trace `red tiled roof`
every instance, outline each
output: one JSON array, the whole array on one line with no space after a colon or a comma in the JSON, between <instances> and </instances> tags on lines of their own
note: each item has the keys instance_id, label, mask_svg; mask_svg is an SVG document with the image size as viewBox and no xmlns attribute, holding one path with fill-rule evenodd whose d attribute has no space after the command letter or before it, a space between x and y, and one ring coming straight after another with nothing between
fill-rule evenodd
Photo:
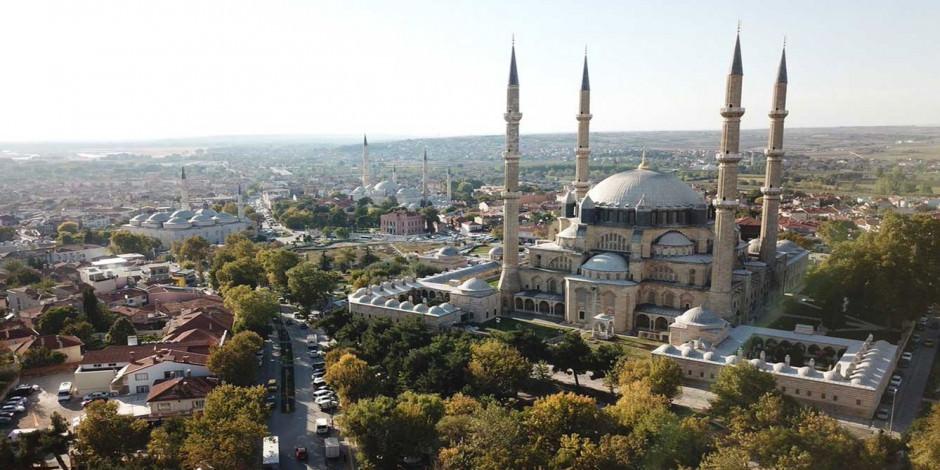
<instances>
[{"instance_id":1,"label":"red tiled roof","mask_svg":"<svg viewBox=\"0 0 940 470\"><path fill-rule=\"evenodd\" d=\"M34 337L18 344L13 350L13 353L22 354L31 349L45 348L53 351L70 347L85 345L79 338L71 335L43 335Z\"/></svg>"},{"instance_id":2,"label":"red tiled roof","mask_svg":"<svg viewBox=\"0 0 940 470\"><path fill-rule=\"evenodd\" d=\"M205 398L209 392L219 384L219 379L210 377L179 377L156 383L151 389L147 398L147 402L192 399Z\"/></svg>"},{"instance_id":3,"label":"red tiled roof","mask_svg":"<svg viewBox=\"0 0 940 470\"><path fill-rule=\"evenodd\" d=\"M138 360L129 364L124 371L123 375L127 375L163 362L172 362L182 364L189 364L205 366L208 360L208 355L201 354L172 349L160 349L154 354Z\"/></svg>"},{"instance_id":4,"label":"red tiled roof","mask_svg":"<svg viewBox=\"0 0 940 470\"><path fill-rule=\"evenodd\" d=\"M80 364L96 364L125 363L130 362L132 352L136 358L139 359L155 354L160 350L170 347L182 351L199 353L199 351L192 351L190 347L185 344L175 343L171 345L166 343L151 343L136 345L112 345L99 350L90 350L86 352Z\"/></svg>"}]
</instances>

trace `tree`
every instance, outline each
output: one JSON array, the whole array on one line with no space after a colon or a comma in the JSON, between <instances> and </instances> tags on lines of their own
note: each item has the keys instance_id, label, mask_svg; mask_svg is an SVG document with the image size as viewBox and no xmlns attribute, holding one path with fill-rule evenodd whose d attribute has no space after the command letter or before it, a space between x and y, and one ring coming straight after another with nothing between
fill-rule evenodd
<instances>
[{"instance_id":1,"label":"tree","mask_svg":"<svg viewBox=\"0 0 940 470\"><path fill-rule=\"evenodd\" d=\"M267 289L253 289L245 285L240 285L225 291L224 306L234 313L234 318L233 332L238 332L249 330L256 332L263 337L267 336L271 321L278 312L280 307L275 295Z\"/></svg>"},{"instance_id":2,"label":"tree","mask_svg":"<svg viewBox=\"0 0 940 470\"><path fill-rule=\"evenodd\" d=\"M466 431L460 435L458 439L444 443L448 446L438 452L439 467L446 470L492 470L536 468L536 462L530 451L529 433L528 428L524 426L521 412L501 407L493 402L471 415L466 425Z\"/></svg>"},{"instance_id":3,"label":"tree","mask_svg":"<svg viewBox=\"0 0 940 470\"><path fill-rule=\"evenodd\" d=\"M532 406L525 410L523 414L524 424L528 428L534 442L535 452L539 455L539 459L546 462L559 450L561 438L566 435L577 434L595 441L609 429L610 425L606 416L597 405L594 399L582 395L566 392L552 395L538 399Z\"/></svg>"},{"instance_id":4,"label":"tree","mask_svg":"<svg viewBox=\"0 0 940 470\"><path fill-rule=\"evenodd\" d=\"M855 223L849 220L831 220L821 223L817 231L817 235L830 246L834 245L838 243L850 240L857 238L860 230Z\"/></svg>"},{"instance_id":5,"label":"tree","mask_svg":"<svg viewBox=\"0 0 940 470\"><path fill-rule=\"evenodd\" d=\"M114 254L137 253L147 255L152 255L153 250L159 248L161 244L159 240L155 238L143 235L135 234L126 230L119 230L111 233L110 244L110 249Z\"/></svg>"},{"instance_id":6,"label":"tree","mask_svg":"<svg viewBox=\"0 0 940 470\"><path fill-rule=\"evenodd\" d=\"M488 339L471 346L471 359L468 365L471 381L478 390L485 393L492 393L499 396L504 396L515 394L520 385L529 375L531 367L528 361L515 349L496 339Z\"/></svg>"},{"instance_id":7,"label":"tree","mask_svg":"<svg viewBox=\"0 0 940 470\"><path fill-rule=\"evenodd\" d=\"M108 311L105 305L99 301L95 294L94 289L89 286L82 287L82 300L85 317L94 327L96 331L101 332L108 331L114 319L112 313Z\"/></svg>"},{"instance_id":8,"label":"tree","mask_svg":"<svg viewBox=\"0 0 940 470\"><path fill-rule=\"evenodd\" d=\"M670 399L676 396L679 392L682 379L682 371L676 362L666 358L656 357L641 359L624 362L619 371L619 384L622 389L631 382L642 381L648 385L652 393L658 394Z\"/></svg>"},{"instance_id":9,"label":"tree","mask_svg":"<svg viewBox=\"0 0 940 470\"><path fill-rule=\"evenodd\" d=\"M232 337L221 346L213 348L210 352L207 364L210 371L226 383L241 386L248 386L255 382L257 370L256 352L260 350L264 342L261 336L252 331L242 331Z\"/></svg>"},{"instance_id":10,"label":"tree","mask_svg":"<svg viewBox=\"0 0 940 470\"><path fill-rule=\"evenodd\" d=\"M745 408L755 403L768 393L777 393L776 382L772 375L763 371L748 363L741 363L732 367L723 367L711 387L711 391L715 394L715 398L710 402L710 413L718 417L726 417L736 408Z\"/></svg>"},{"instance_id":11,"label":"tree","mask_svg":"<svg viewBox=\"0 0 940 470\"><path fill-rule=\"evenodd\" d=\"M615 343L603 343L596 349L592 353L590 369L593 371L592 378L596 379L601 378L606 378L625 355L623 348Z\"/></svg>"},{"instance_id":12,"label":"tree","mask_svg":"<svg viewBox=\"0 0 940 470\"><path fill-rule=\"evenodd\" d=\"M182 468L182 458L181 454L183 446L187 437L186 424L186 420L181 418L170 418L163 420L162 424L151 432L150 440L147 445L147 452L156 465L164 469L178 469Z\"/></svg>"},{"instance_id":13,"label":"tree","mask_svg":"<svg viewBox=\"0 0 940 470\"><path fill-rule=\"evenodd\" d=\"M60 334L65 325L68 320L79 318L79 313L71 306L60 306L51 308L37 319L36 326L37 330L40 334L47 335Z\"/></svg>"},{"instance_id":14,"label":"tree","mask_svg":"<svg viewBox=\"0 0 940 470\"><path fill-rule=\"evenodd\" d=\"M349 404L370 396L375 392L377 385L374 372L370 370L369 364L351 353L345 353L335 363L328 367L324 377L327 383L334 387L339 397L344 404Z\"/></svg>"},{"instance_id":15,"label":"tree","mask_svg":"<svg viewBox=\"0 0 940 470\"><path fill-rule=\"evenodd\" d=\"M60 333L63 335L70 335L78 337L81 341L87 345L94 341L94 336L95 330L92 324L80 318L78 319L71 319L66 322Z\"/></svg>"},{"instance_id":16,"label":"tree","mask_svg":"<svg viewBox=\"0 0 940 470\"><path fill-rule=\"evenodd\" d=\"M99 401L89 404L85 409L85 417L77 428L75 443L76 448L86 462L96 462L116 464L123 458L136 451L144 448L149 436L148 426L146 422L129 415L122 415L117 413L118 406L116 402L110 401L104 402ZM89 468L95 468L94 464Z\"/></svg>"},{"instance_id":17,"label":"tree","mask_svg":"<svg viewBox=\"0 0 940 470\"><path fill-rule=\"evenodd\" d=\"M4 264L4 268L7 272L6 284L10 287L18 287L30 285L41 281L41 273L35 269L28 266L20 260L13 259L8 261Z\"/></svg>"},{"instance_id":18,"label":"tree","mask_svg":"<svg viewBox=\"0 0 940 470\"><path fill-rule=\"evenodd\" d=\"M296 254L283 248L273 248L259 251L257 257L266 274L268 285L277 290L282 292L286 292L288 288L288 283L287 272L296 266L300 263L300 257Z\"/></svg>"},{"instance_id":19,"label":"tree","mask_svg":"<svg viewBox=\"0 0 940 470\"><path fill-rule=\"evenodd\" d=\"M908 448L910 449L910 460L913 467L917 470L936 470L940 469L940 406L934 405L931 410L927 415L916 422L911 432Z\"/></svg>"},{"instance_id":20,"label":"tree","mask_svg":"<svg viewBox=\"0 0 940 470\"><path fill-rule=\"evenodd\" d=\"M136 335L136 329L127 317L122 316L112 324L107 335L107 342L112 345L126 345L128 336Z\"/></svg>"},{"instance_id":21,"label":"tree","mask_svg":"<svg viewBox=\"0 0 940 470\"><path fill-rule=\"evenodd\" d=\"M214 273L216 284L223 293L227 290L237 286L247 286L251 288L259 286L264 273L262 267L254 258L248 257L242 257L226 263Z\"/></svg>"},{"instance_id":22,"label":"tree","mask_svg":"<svg viewBox=\"0 0 940 470\"><path fill-rule=\"evenodd\" d=\"M322 306L331 299L332 294L340 280L340 276L336 272L320 270L313 262L303 262L287 271L287 285L293 299L300 303L308 312L315 306Z\"/></svg>"},{"instance_id":23,"label":"tree","mask_svg":"<svg viewBox=\"0 0 940 470\"><path fill-rule=\"evenodd\" d=\"M548 346L542 338L532 330L527 328L520 328L507 331L496 331L493 336L503 342L519 351L527 360L534 363L539 361L546 360L550 358Z\"/></svg>"},{"instance_id":24,"label":"tree","mask_svg":"<svg viewBox=\"0 0 940 470\"><path fill-rule=\"evenodd\" d=\"M815 245L813 241L806 237L796 232L787 231L780 234L780 240L786 240L791 241L795 243L802 248L808 250L812 250Z\"/></svg>"},{"instance_id":25,"label":"tree","mask_svg":"<svg viewBox=\"0 0 940 470\"><path fill-rule=\"evenodd\" d=\"M175 254L183 261L191 261L196 267L197 271L201 273L205 267L205 264L210 256L211 250L211 246L207 240L200 236L194 236L186 239L176 247Z\"/></svg>"},{"instance_id":26,"label":"tree","mask_svg":"<svg viewBox=\"0 0 940 470\"><path fill-rule=\"evenodd\" d=\"M570 332L565 334L564 338L551 349L552 362L555 367L564 371L573 373L576 387L580 387L578 375L586 372L591 365L592 352L590 347L584 340L578 332Z\"/></svg>"},{"instance_id":27,"label":"tree","mask_svg":"<svg viewBox=\"0 0 940 470\"><path fill-rule=\"evenodd\" d=\"M343 227L338 227L334 232L336 237L343 240L348 239L350 235L350 231L347 227L341 226Z\"/></svg>"},{"instance_id":28,"label":"tree","mask_svg":"<svg viewBox=\"0 0 940 470\"><path fill-rule=\"evenodd\" d=\"M0 226L0 242L4 242L13 240L16 235L16 230L14 227Z\"/></svg>"},{"instance_id":29,"label":"tree","mask_svg":"<svg viewBox=\"0 0 940 470\"><path fill-rule=\"evenodd\" d=\"M182 447L185 468L208 467L219 469L240 469L255 468L259 459L260 442L268 433L266 424L267 412L264 406L265 391L262 386L248 387L240 387L224 383L212 390L207 396L203 413L192 417L186 423L186 437Z\"/></svg>"},{"instance_id":30,"label":"tree","mask_svg":"<svg viewBox=\"0 0 940 470\"><path fill-rule=\"evenodd\" d=\"M57 226L57 240L58 244L63 245L82 243L84 242L84 238L81 234L79 224L73 221L66 221Z\"/></svg>"},{"instance_id":31,"label":"tree","mask_svg":"<svg viewBox=\"0 0 940 470\"><path fill-rule=\"evenodd\" d=\"M31 348L21 355L21 363L24 369L28 369L42 367L52 365L62 364L66 359L66 355L58 351L53 351L44 347L38 348Z\"/></svg>"}]
</instances>

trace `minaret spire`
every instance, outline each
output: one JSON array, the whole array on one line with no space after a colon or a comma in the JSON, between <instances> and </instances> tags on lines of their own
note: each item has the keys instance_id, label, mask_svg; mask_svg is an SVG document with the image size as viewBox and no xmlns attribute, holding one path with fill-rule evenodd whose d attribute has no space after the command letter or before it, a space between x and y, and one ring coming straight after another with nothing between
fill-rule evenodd
<instances>
[{"instance_id":1,"label":"minaret spire","mask_svg":"<svg viewBox=\"0 0 940 470\"><path fill-rule=\"evenodd\" d=\"M582 78L579 97L579 113L575 116L578 123L577 143L576 152L576 171L575 180L573 183L578 201L583 199L587 192L590 186L589 181L589 161L590 153L589 136L590 121L592 117L590 110L590 88L587 55L587 50L585 46L585 53L583 65Z\"/></svg>"},{"instance_id":2,"label":"minaret spire","mask_svg":"<svg viewBox=\"0 0 940 470\"><path fill-rule=\"evenodd\" d=\"M424 149L422 168L422 195L424 200L427 201L428 199L428 163L427 148Z\"/></svg>"},{"instance_id":3,"label":"minaret spire","mask_svg":"<svg viewBox=\"0 0 940 470\"><path fill-rule=\"evenodd\" d=\"M738 239L735 223L735 212L739 205L737 185L738 172L737 165L740 159L739 148L740 122L745 110L741 106L741 99L743 76L740 43L740 36L738 33L735 43L731 68L727 78L725 101L721 111L723 124L720 148L716 156L719 166L718 191L713 203L716 209L716 217L714 226L715 240L713 250L711 283L708 307L720 315L730 317L737 314L732 308L732 289L733 271L735 267L735 251Z\"/></svg>"},{"instance_id":4,"label":"minaret spire","mask_svg":"<svg viewBox=\"0 0 940 470\"><path fill-rule=\"evenodd\" d=\"M371 170L370 166L371 166L368 153L368 144L367 137L364 133L363 139L362 158L361 181L363 189L371 184L371 176L370 174Z\"/></svg>"},{"instance_id":5,"label":"minaret spire","mask_svg":"<svg viewBox=\"0 0 940 470\"><path fill-rule=\"evenodd\" d=\"M186 177L185 167L181 167L180 180L180 209L187 210L191 208L189 197L188 185L188 181Z\"/></svg>"},{"instance_id":6,"label":"minaret spire","mask_svg":"<svg viewBox=\"0 0 940 470\"><path fill-rule=\"evenodd\" d=\"M237 216L239 220L244 221L246 220L245 213L245 208L243 200L243 196L241 183L239 183L237 187L237 195L236 199L237 211Z\"/></svg>"},{"instance_id":7,"label":"minaret spire","mask_svg":"<svg viewBox=\"0 0 940 470\"><path fill-rule=\"evenodd\" d=\"M778 214L781 196L782 165L784 154L783 146L784 120L788 114L786 107L786 98L788 82L785 51L784 45L774 89L771 110L768 115L770 119L770 128L767 147L765 151L766 158L765 179L765 184L761 189L763 196L760 243L760 259L771 268L772 274L776 258L776 249L778 226Z\"/></svg>"},{"instance_id":8,"label":"minaret spire","mask_svg":"<svg viewBox=\"0 0 940 470\"><path fill-rule=\"evenodd\" d=\"M398 183L397 180L397 166L395 165L393 165L392 170L392 182L396 184Z\"/></svg>"},{"instance_id":9,"label":"minaret spire","mask_svg":"<svg viewBox=\"0 0 940 470\"><path fill-rule=\"evenodd\" d=\"M446 195L447 201L452 201L452 176L450 168L447 168L446 173Z\"/></svg>"},{"instance_id":10,"label":"minaret spire","mask_svg":"<svg viewBox=\"0 0 940 470\"><path fill-rule=\"evenodd\" d=\"M522 117L520 109L518 74L516 64L514 44L514 39L511 56L509 84L507 90L507 104L504 116L506 123L506 147L503 155L505 168L503 197L504 203L503 232L503 250L502 269L498 287L502 297L502 310L507 313L512 310L514 294L520 290L520 280L518 270L518 252L519 190L519 123Z\"/></svg>"}]
</instances>

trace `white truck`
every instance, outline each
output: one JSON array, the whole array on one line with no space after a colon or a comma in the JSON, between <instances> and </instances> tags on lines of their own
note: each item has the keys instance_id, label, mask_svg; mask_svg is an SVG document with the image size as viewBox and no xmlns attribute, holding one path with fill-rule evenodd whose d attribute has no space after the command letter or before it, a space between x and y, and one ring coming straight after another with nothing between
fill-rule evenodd
<instances>
[{"instance_id":1,"label":"white truck","mask_svg":"<svg viewBox=\"0 0 940 470\"><path fill-rule=\"evenodd\" d=\"M268 436L263 439L263 451L262 470L279 470L279 444L277 436Z\"/></svg>"},{"instance_id":2,"label":"white truck","mask_svg":"<svg viewBox=\"0 0 940 470\"><path fill-rule=\"evenodd\" d=\"M334 437L324 438L325 457L329 459L335 458L339 458L341 455L341 445L338 438Z\"/></svg>"}]
</instances>

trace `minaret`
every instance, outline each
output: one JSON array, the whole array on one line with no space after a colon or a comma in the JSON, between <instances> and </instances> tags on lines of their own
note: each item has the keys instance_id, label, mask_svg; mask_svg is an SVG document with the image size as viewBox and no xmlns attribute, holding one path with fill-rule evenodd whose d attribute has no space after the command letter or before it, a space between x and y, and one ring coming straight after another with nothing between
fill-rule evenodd
<instances>
[{"instance_id":1,"label":"minaret","mask_svg":"<svg viewBox=\"0 0 940 470\"><path fill-rule=\"evenodd\" d=\"M371 171L369 158L368 151L368 144L366 135L364 134L363 140L362 159L362 168L361 173L362 185L363 189L371 184L371 178L370 171Z\"/></svg>"},{"instance_id":2,"label":"minaret","mask_svg":"<svg viewBox=\"0 0 940 470\"><path fill-rule=\"evenodd\" d=\"M589 126L592 115L590 112L590 89L587 58L587 54L585 50L579 105L579 113L576 117L578 125L576 156L576 174L575 181L573 182L578 200L583 199L589 188L589 158L590 154L589 139Z\"/></svg>"},{"instance_id":3,"label":"minaret","mask_svg":"<svg viewBox=\"0 0 940 470\"><path fill-rule=\"evenodd\" d=\"M425 148L424 150L422 168L422 196L424 201L428 201L428 164L427 149Z\"/></svg>"},{"instance_id":4,"label":"minaret","mask_svg":"<svg viewBox=\"0 0 940 470\"><path fill-rule=\"evenodd\" d=\"M737 185L737 164L740 159L739 146L740 121L745 111L741 106L743 71L740 48L740 38L738 34L735 45L732 65L727 80L725 101L721 111L723 122L721 145L716 157L719 164L718 187L717 195L713 203L716 209L714 229L715 237L712 253L712 273L708 307L719 315L729 317L735 314L732 310L732 277L735 261L735 252L737 241L735 226L735 212L739 205Z\"/></svg>"},{"instance_id":5,"label":"minaret","mask_svg":"<svg viewBox=\"0 0 940 470\"><path fill-rule=\"evenodd\" d=\"M245 213L245 209L243 200L243 196L241 184L239 183L237 190L237 197L236 201L237 207L237 215L239 220L244 221L246 220Z\"/></svg>"},{"instance_id":6,"label":"minaret","mask_svg":"<svg viewBox=\"0 0 940 470\"><path fill-rule=\"evenodd\" d=\"M180 209L187 210L191 208L190 204L188 188L188 183L185 172L185 167L181 167L180 186Z\"/></svg>"},{"instance_id":7,"label":"minaret","mask_svg":"<svg viewBox=\"0 0 940 470\"><path fill-rule=\"evenodd\" d=\"M392 171L392 182L396 184L396 186L398 182L397 179L397 167L394 165L393 164Z\"/></svg>"},{"instance_id":8,"label":"minaret","mask_svg":"<svg viewBox=\"0 0 940 470\"><path fill-rule=\"evenodd\" d=\"M446 195L447 201L452 201L452 177L450 168L447 168L446 173Z\"/></svg>"},{"instance_id":9,"label":"minaret","mask_svg":"<svg viewBox=\"0 0 940 470\"><path fill-rule=\"evenodd\" d=\"M507 94L507 107L504 117L506 124L506 148L503 155L505 165L504 180L503 248L502 269L498 285L503 301L503 311L507 312L512 310L514 294L520 290L520 281L518 271L518 232L519 202L520 194L518 190L519 174L519 123L522 117L519 102L519 86L514 47L513 43Z\"/></svg>"},{"instance_id":10,"label":"minaret","mask_svg":"<svg viewBox=\"0 0 940 470\"><path fill-rule=\"evenodd\" d=\"M761 230L760 259L773 270L776 254L776 249L778 226L778 213L782 189L781 185L782 173L784 120L788 113L786 109L786 98L788 81L785 52L784 48L781 57L776 82L774 86L772 109L769 114L770 120L770 127L768 145L765 151L766 159L765 184L761 189L763 196Z\"/></svg>"}]
</instances>

